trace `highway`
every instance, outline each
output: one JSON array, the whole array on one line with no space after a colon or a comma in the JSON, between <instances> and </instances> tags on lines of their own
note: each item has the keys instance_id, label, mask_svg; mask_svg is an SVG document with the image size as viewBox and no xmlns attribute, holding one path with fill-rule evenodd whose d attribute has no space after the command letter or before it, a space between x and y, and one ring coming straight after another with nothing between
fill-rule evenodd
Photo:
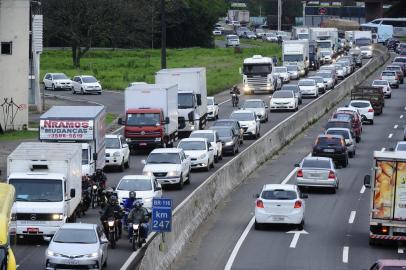
<instances>
[{"instance_id":1,"label":"highway","mask_svg":"<svg viewBox=\"0 0 406 270\"><path fill-rule=\"evenodd\" d=\"M391 99L386 99L383 114L375 118L374 125L364 125L361 143L357 144L356 158L350 159L349 167L338 170L340 180L340 188L336 194L331 194L315 189L308 191L309 197L306 202L305 229L295 237L295 228L283 226L274 226L258 231L253 228L255 200L253 196L261 191L263 184L274 183L294 183L295 173L294 165L311 152L311 148L317 135L320 134L331 113L325 116L297 138L277 156L263 165L217 207L213 214L198 230L184 250L186 250L177 260L172 269L281 269L302 270L315 269L319 270L330 269L367 269L379 258L405 259L403 246L390 245L370 247L368 243L370 190L363 188L363 177L370 172L372 161L372 151L377 150L386 150L395 146L397 141L403 139L403 130L405 113L406 86L402 85L393 91ZM378 71L367 80L369 84L377 75ZM346 104L349 100L345 100L339 106Z\"/></svg>"},{"instance_id":2,"label":"highway","mask_svg":"<svg viewBox=\"0 0 406 270\"><path fill-rule=\"evenodd\" d=\"M48 243L40 240L38 241L25 241L17 246L15 249L16 258L19 265L19 269L43 269L44 265L44 254ZM60 91L54 92L50 91L46 91L47 94L62 96L79 100L85 100L105 105L108 112L112 112L116 114L122 114L124 106L124 97L122 92L110 91L106 91L101 95L73 95L69 92ZM190 186L186 184L182 190L164 190L164 196L173 199L175 207L216 170L229 161L233 157L227 156L224 159L215 165L215 169L208 172L193 172ZM141 151L131 156L130 168L121 173L111 170L106 172L109 186L115 187L122 176L132 174L141 174L143 166L140 161L145 159L148 153L145 151ZM115 250L109 249L109 257L107 269L119 269L124 263L132 252L129 243L126 239L126 233L124 233ZM243 219L246 214L242 210L238 218L225 227L231 232L224 233L224 236L232 232L234 236L224 241L224 244L228 243L232 246L233 242L229 243L230 239L238 238L241 233L240 229L247 225L250 218L247 216L247 220ZM273 112L269 114L269 122L261 124L261 134L263 134L292 114L294 112ZM220 105L220 118L228 118L233 109L229 100L229 96L228 92L223 92L216 96L217 101ZM284 172L286 176L293 165L291 156L285 163L289 166L282 165L274 172L272 172L272 178L276 181L281 178ZM245 205L252 209L247 211L248 216L253 211L252 202L252 194L257 193L259 189L255 187L255 191L241 195L239 204L245 202ZM98 209L88 211L87 217L79 219L79 222L97 223L99 218ZM246 96L242 95L239 102L251 98L261 98L269 104L269 95L260 95ZM224 258L228 257L228 251L231 247L226 250L212 249L217 254L212 258L216 258L224 252ZM254 140L245 140L244 144L240 150L249 146ZM303 103L300 107L304 106L314 99L303 99ZM202 269L215 269L218 267L207 267L201 263ZM295 160L298 160L298 153L301 149L295 149ZM303 151L310 151L310 145L303 146ZM216 262L214 260L207 261L206 256L206 263ZM345 183L341 185L345 190ZM239 212L245 207L236 210ZM225 212L224 217L229 216ZM310 72L309 75L313 74L315 72ZM313 143L314 135L311 139ZM342 194L341 190L338 195ZM236 194L241 193L237 191Z\"/></svg>"}]
</instances>

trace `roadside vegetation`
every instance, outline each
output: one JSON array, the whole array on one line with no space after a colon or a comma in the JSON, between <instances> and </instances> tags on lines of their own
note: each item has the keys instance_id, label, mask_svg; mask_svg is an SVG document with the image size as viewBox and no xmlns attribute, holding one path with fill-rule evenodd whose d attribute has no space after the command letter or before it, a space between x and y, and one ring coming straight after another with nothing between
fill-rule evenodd
<instances>
[{"instance_id":1,"label":"roadside vegetation","mask_svg":"<svg viewBox=\"0 0 406 270\"><path fill-rule=\"evenodd\" d=\"M130 82L139 81L143 82L153 83L155 72L160 69L160 49L139 49L129 50L118 49L114 50L91 50L81 59L81 68L73 68L70 50L48 50L43 53L41 57L41 76L48 72L62 72L70 77L80 74L94 75L101 82L104 89L120 90L125 89ZM265 56L281 55L281 48L276 44L274 44L257 41L254 48L243 48L240 53L235 53L234 48L217 48L213 49L201 48L168 49L167 54L167 64L168 68L177 68L204 66L207 70L207 85L209 94L211 95L230 87L234 84L241 82L241 77L239 73L239 67L241 67L244 58L257 54Z\"/></svg>"},{"instance_id":2,"label":"roadside vegetation","mask_svg":"<svg viewBox=\"0 0 406 270\"><path fill-rule=\"evenodd\" d=\"M11 141L21 140L38 139L38 131L31 131L25 130L27 131L7 131L4 133L0 133L0 142Z\"/></svg>"}]
</instances>

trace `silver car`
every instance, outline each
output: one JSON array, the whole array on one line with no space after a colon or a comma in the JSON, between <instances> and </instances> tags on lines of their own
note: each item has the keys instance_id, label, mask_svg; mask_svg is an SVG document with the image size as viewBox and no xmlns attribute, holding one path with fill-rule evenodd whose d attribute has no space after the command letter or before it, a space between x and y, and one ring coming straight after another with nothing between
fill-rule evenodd
<instances>
[{"instance_id":1,"label":"silver car","mask_svg":"<svg viewBox=\"0 0 406 270\"><path fill-rule=\"evenodd\" d=\"M253 112L258 116L260 117L261 122L268 122L269 117L268 110L267 112L268 107L262 99L246 99L241 107L241 109L246 110L252 111Z\"/></svg>"},{"instance_id":2,"label":"silver car","mask_svg":"<svg viewBox=\"0 0 406 270\"><path fill-rule=\"evenodd\" d=\"M299 67L296 65L288 65L286 66L291 80L295 79L299 79L300 77L299 71Z\"/></svg>"},{"instance_id":3,"label":"silver car","mask_svg":"<svg viewBox=\"0 0 406 270\"><path fill-rule=\"evenodd\" d=\"M356 152L355 140L353 138L351 134L351 131L347 128L330 128L326 130L325 134L336 135L342 135L344 138L345 142L348 152L350 158L354 157Z\"/></svg>"},{"instance_id":4,"label":"silver car","mask_svg":"<svg viewBox=\"0 0 406 270\"><path fill-rule=\"evenodd\" d=\"M45 269L49 270L60 269L102 269L103 266L107 264L107 251L108 241L104 234L101 226L96 224L74 223L66 223L58 230L52 239L45 254Z\"/></svg>"},{"instance_id":5,"label":"silver car","mask_svg":"<svg viewBox=\"0 0 406 270\"><path fill-rule=\"evenodd\" d=\"M391 87L399 88L399 84L400 82L397 74L396 71L382 71L380 79L383 80L387 80L389 83Z\"/></svg>"},{"instance_id":6,"label":"silver car","mask_svg":"<svg viewBox=\"0 0 406 270\"><path fill-rule=\"evenodd\" d=\"M296 182L297 186L302 187L323 187L330 188L334 194L339 187L339 181L333 160L327 157L305 157L300 164L296 164L295 166L298 167L296 177Z\"/></svg>"}]
</instances>

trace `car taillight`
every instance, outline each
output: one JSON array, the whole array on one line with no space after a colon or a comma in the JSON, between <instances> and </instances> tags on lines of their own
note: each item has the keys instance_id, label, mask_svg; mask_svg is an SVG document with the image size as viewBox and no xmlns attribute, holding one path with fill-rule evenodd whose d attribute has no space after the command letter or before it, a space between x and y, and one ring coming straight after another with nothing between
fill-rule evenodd
<instances>
[{"instance_id":1,"label":"car taillight","mask_svg":"<svg viewBox=\"0 0 406 270\"><path fill-rule=\"evenodd\" d=\"M297 172L297 177L303 177L303 173L302 169L299 169Z\"/></svg>"},{"instance_id":2,"label":"car taillight","mask_svg":"<svg viewBox=\"0 0 406 270\"><path fill-rule=\"evenodd\" d=\"M368 112L374 112L373 108L369 108L371 109L368 109Z\"/></svg>"},{"instance_id":3,"label":"car taillight","mask_svg":"<svg viewBox=\"0 0 406 270\"><path fill-rule=\"evenodd\" d=\"M330 170L329 172L328 179L335 179L335 175L334 172Z\"/></svg>"},{"instance_id":4,"label":"car taillight","mask_svg":"<svg viewBox=\"0 0 406 270\"><path fill-rule=\"evenodd\" d=\"M257 208L264 208L264 205L262 200L257 200L256 205Z\"/></svg>"},{"instance_id":5,"label":"car taillight","mask_svg":"<svg viewBox=\"0 0 406 270\"><path fill-rule=\"evenodd\" d=\"M302 206L302 202L298 200L298 201L295 202L294 207L295 209L303 207Z\"/></svg>"}]
</instances>

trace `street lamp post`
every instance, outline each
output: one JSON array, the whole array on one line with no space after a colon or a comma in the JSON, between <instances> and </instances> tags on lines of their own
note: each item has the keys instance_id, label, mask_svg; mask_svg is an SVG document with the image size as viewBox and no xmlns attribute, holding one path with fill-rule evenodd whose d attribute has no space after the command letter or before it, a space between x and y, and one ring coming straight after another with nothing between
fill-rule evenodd
<instances>
[{"instance_id":1,"label":"street lamp post","mask_svg":"<svg viewBox=\"0 0 406 270\"><path fill-rule=\"evenodd\" d=\"M161 69L165 69L166 67L166 31L165 12L165 1L167 0L161 0L160 10L161 14Z\"/></svg>"}]
</instances>

